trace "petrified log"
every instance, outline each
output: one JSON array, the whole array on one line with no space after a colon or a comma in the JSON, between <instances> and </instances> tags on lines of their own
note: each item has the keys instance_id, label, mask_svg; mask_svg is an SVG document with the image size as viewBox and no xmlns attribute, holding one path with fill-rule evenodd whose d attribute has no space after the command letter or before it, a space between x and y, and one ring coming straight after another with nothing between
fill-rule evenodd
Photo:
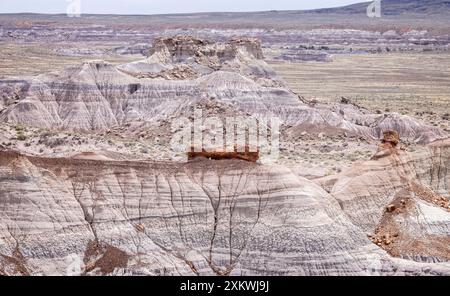
<instances>
[{"instance_id":1,"label":"petrified log","mask_svg":"<svg viewBox=\"0 0 450 296\"><path fill-rule=\"evenodd\" d=\"M193 148L188 153L188 161L201 157L209 159L217 160L230 159L238 159L256 163L259 159L259 151L253 152L249 151L249 147L246 147L244 152L238 152L235 148L235 151L231 152L225 152L221 151L217 152L209 152L204 149L200 152L195 152Z\"/></svg>"}]
</instances>

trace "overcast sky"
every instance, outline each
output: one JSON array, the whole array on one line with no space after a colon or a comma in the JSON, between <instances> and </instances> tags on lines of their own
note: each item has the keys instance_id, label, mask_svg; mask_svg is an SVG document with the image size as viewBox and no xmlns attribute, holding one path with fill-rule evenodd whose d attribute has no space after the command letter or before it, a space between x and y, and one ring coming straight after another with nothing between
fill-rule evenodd
<instances>
[{"instance_id":1,"label":"overcast sky","mask_svg":"<svg viewBox=\"0 0 450 296\"><path fill-rule=\"evenodd\" d=\"M221 11L253 11L276 10L287 10L308 9L340 6L360 2L366 2L369 0L262 0L38 0L0 0L0 13L14 13L23 12L46 13L65 13L70 2L75 1L81 1L81 13L94 14L152 14L175 13L204 12Z\"/></svg>"}]
</instances>

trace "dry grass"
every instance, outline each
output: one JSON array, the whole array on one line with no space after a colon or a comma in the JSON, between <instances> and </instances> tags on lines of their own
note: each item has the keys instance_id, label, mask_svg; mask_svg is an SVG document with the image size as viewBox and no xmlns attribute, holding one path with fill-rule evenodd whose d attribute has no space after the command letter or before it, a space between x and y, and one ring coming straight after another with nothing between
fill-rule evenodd
<instances>
[{"instance_id":1,"label":"dry grass","mask_svg":"<svg viewBox=\"0 0 450 296\"><path fill-rule=\"evenodd\" d=\"M113 64L118 64L125 63L139 59L137 56L127 56L112 54L88 56L72 56L59 54L56 49L77 47L78 48L101 49L110 49L120 45L116 44L106 45L72 43L66 44L54 44L48 43L42 44L38 43L22 44L14 44L10 43L1 45L0 56L1 63L0 68L0 79L7 79L13 77L24 77L34 76L64 69L66 67L73 66L88 60L101 59L109 62Z\"/></svg>"},{"instance_id":2,"label":"dry grass","mask_svg":"<svg viewBox=\"0 0 450 296\"><path fill-rule=\"evenodd\" d=\"M274 62L270 65L284 78L295 92L308 98L315 98L321 101L337 101L343 96L349 98L356 103L373 111L390 111L414 116L444 128L449 128L448 120L442 119L450 108L450 53L390 53L392 54L340 55L335 55L332 62L301 62L297 63L281 62Z\"/></svg>"}]
</instances>

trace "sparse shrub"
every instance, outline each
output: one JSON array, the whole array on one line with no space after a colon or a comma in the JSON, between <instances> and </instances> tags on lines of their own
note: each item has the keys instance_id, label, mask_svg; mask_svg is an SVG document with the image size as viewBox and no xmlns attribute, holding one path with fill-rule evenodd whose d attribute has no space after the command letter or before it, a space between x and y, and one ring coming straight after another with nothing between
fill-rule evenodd
<instances>
[{"instance_id":1,"label":"sparse shrub","mask_svg":"<svg viewBox=\"0 0 450 296\"><path fill-rule=\"evenodd\" d=\"M54 138L56 139L52 139L48 142L48 146L51 148L53 148L57 146L62 146L60 145L64 144L64 140L60 138Z\"/></svg>"},{"instance_id":2,"label":"sparse shrub","mask_svg":"<svg viewBox=\"0 0 450 296\"><path fill-rule=\"evenodd\" d=\"M38 142L38 144L40 144L53 148L57 146L59 146L65 143L64 139L60 138L52 138L53 135L56 135L48 132L41 135L41 137Z\"/></svg>"},{"instance_id":3,"label":"sparse shrub","mask_svg":"<svg viewBox=\"0 0 450 296\"><path fill-rule=\"evenodd\" d=\"M24 126L20 124L18 124L14 127L16 131L17 132L21 132L25 130Z\"/></svg>"},{"instance_id":4,"label":"sparse shrub","mask_svg":"<svg viewBox=\"0 0 450 296\"><path fill-rule=\"evenodd\" d=\"M17 137L18 140L21 141L25 141L27 138L24 134L20 133Z\"/></svg>"}]
</instances>

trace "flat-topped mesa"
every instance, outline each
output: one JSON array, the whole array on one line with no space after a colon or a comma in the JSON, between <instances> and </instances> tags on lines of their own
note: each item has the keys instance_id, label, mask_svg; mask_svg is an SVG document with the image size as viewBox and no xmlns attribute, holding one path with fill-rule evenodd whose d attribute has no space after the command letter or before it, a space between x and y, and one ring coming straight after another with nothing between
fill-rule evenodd
<instances>
[{"instance_id":1,"label":"flat-topped mesa","mask_svg":"<svg viewBox=\"0 0 450 296\"><path fill-rule=\"evenodd\" d=\"M237 47L242 47L246 49L248 53L252 55L257 59L264 59L263 50L262 52L261 42L260 40L256 38L244 37L235 37L229 42L233 45Z\"/></svg>"},{"instance_id":2,"label":"flat-topped mesa","mask_svg":"<svg viewBox=\"0 0 450 296\"><path fill-rule=\"evenodd\" d=\"M149 52L149 56L156 54L169 54L172 61L177 62L185 61L190 58L194 58L197 62L203 58L216 58L220 61L230 60L236 58L239 53L239 49L244 49L252 57L258 59L263 59L263 54L260 40L255 38L240 37L231 39L228 43L216 43L190 36L176 36L174 37L163 37L155 39L152 48Z\"/></svg>"},{"instance_id":3,"label":"flat-topped mesa","mask_svg":"<svg viewBox=\"0 0 450 296\"><path fill-rule=\"evenodd\" d=\"M163 53L167 50L173 58L180 58L190 56L194 56L199 48L203 47L209 44L209 42L204 40L199 39L195 37L189 36L176 36L174 37L160 37L155 39L153 43L153 47L149 50L149 56L150 56L156 53Z\"/></svg>"}]
</instances>

